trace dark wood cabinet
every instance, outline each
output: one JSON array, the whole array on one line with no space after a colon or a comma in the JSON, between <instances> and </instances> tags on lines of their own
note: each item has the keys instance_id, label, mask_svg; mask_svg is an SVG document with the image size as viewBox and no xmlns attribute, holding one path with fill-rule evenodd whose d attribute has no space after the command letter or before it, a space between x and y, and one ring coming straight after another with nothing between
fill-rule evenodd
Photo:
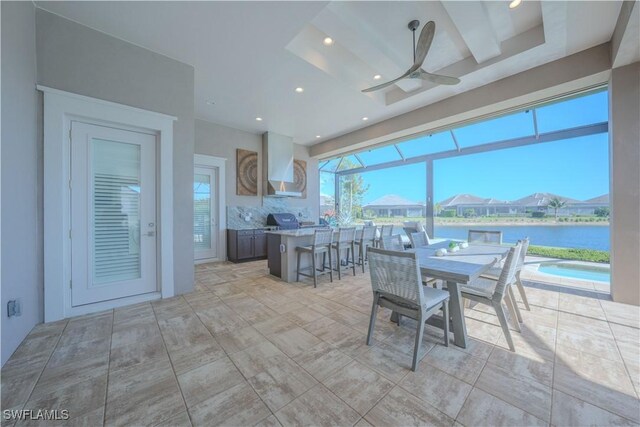
<instances>
[{"instance_id":1,"label":"dark wood cabinet","mask_svg":"<svg viewBox=\"0 0 640 427\"><path fill-rule=\"evenodd\" d=\"M237 262L264 259L267 257L267 245L266 236L263 229L259 229L237 230L229 229L227 233L227 247L228 245L227 255L230 262Z\"/></svg>"}]
</instances>

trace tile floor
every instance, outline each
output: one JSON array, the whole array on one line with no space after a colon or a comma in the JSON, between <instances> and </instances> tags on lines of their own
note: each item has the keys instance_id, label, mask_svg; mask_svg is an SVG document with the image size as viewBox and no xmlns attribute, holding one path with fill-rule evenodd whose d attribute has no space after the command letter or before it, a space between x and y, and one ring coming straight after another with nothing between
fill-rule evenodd
<instances>
[{"instance_id":1,"label":"tile floor","mask_svg":"<svg viewBox=\"0 0 640 427\"><path fill-rule=\"evenodd\" d=\"M509 352L494 314L480 306L465 310L470 343L466 349L442 345L442 332L428 327L423 344L424 356L416 373L409 370L414 335L410 319L398 327L388 321L389 312L380 309L373 347L364 345L372 296L367 273L330 283L324 277L316 290L309 283L285 284L267 276L265 261L242 264L221 263L197 266L195 292L179 297L36 326L2 369L2 409L69 409L72 425L243 425L359 425L637 425L640 421L640 309L600 299L528 287L531 311L523 311L524 323L522 334L513 332L517 353Z\"/></svg>"}]
</instances>

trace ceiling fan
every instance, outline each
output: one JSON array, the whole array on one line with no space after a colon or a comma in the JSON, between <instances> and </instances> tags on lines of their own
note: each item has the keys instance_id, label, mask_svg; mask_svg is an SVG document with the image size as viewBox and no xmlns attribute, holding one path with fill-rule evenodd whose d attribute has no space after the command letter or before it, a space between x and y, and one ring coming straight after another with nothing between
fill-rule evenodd
<instances>
[{"instance_id":1,"label":"ceiling fan","mask_svg":"<svg viewBox=\"0 0 640 427\"><path fill-rule=\"evenodd\" d=\"M413 51L414 63L404 74L397 78L379 85L362 90L362 92L372 92L386 87L406 78L426 80L437 84L450 85L455 85L460 83L460 79L453 77L435 74L426 72L421 68L429 50L435 34L435 22L431 21L426 23L421 31L416 48L415 33L420 24L419 20L413 20L408 24L408 28L412 31L413 37Z\"/></svg>"}]
</instances>

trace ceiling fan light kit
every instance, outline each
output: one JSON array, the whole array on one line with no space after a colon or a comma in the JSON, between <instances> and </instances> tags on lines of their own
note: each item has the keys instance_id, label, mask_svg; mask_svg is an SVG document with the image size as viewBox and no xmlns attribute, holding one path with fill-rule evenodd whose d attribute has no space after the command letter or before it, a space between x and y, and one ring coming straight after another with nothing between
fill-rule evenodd
<instances>
[{"instance_id":1,"label":"ceiling fan light kit","mask_svg":"<svg viewBox=\"0 0 640 427\"><path fill-rule=\"evenodd\" d=\"M413 54L414 64L404 74L397 78L376 86L362 90L362 92L371 92L379 90L389 86L405 78L420 79L432 82L436 84L453 85L460 83L459 78L429 73L421 68L426 58L435 34L435 21L430 21L425 24L421 32L416 46L415 32L419 27L421 23L417 20L411 20L406 27L412 32L413 40Z\"/></svg>"}]
</instances>

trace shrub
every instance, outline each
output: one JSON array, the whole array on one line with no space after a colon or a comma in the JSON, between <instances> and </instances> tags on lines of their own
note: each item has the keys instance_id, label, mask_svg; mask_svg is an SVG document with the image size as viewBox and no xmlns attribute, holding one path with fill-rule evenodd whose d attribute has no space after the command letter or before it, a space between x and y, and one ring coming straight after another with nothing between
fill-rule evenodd
<instances>
[{"instance_id":1,"label":"shrub","mask_svg":"<svg viewBox=\"0 0 640 427\"><path fill-rule=\"evenodd\" d=\"M610 214L610 209L607 207L599 207L594 210L594 214L598 217L608 217Z\"/></svg>"},{"instance_id":2,"label":"shrub","mask_svg":"<svg viewBox=\"0 0 640 427\"><path fill-rule=\"evenodd\" d=\"M544 218L546 214L544 211L534 211L532 212L531 213L531 217L534 218Z\"/></svg>"},{"instance_id":3,"label":"shrub","mask_svg":"<svg viewBox=\"0 0 640 427\"><path fill-rule=\"evenodd\" d=\"M440 214L439 216L449 218L455 217L456 215L456 211L454 210L443 210Z\"/></svg>"},{"instance_id":4,"label":"shrub","mask_svg":"<svg viewBox=\"0 0 640 427\"><path fill-rule=\"evenodd\" d=\"M541 256L545 257L571 260L575 260L591 262L606 263L610 263L610 255L608 251L604 251L588 249L564 248L560 248L531 245L528 250L528 254Z\"/></svg>"}]
</instances>

